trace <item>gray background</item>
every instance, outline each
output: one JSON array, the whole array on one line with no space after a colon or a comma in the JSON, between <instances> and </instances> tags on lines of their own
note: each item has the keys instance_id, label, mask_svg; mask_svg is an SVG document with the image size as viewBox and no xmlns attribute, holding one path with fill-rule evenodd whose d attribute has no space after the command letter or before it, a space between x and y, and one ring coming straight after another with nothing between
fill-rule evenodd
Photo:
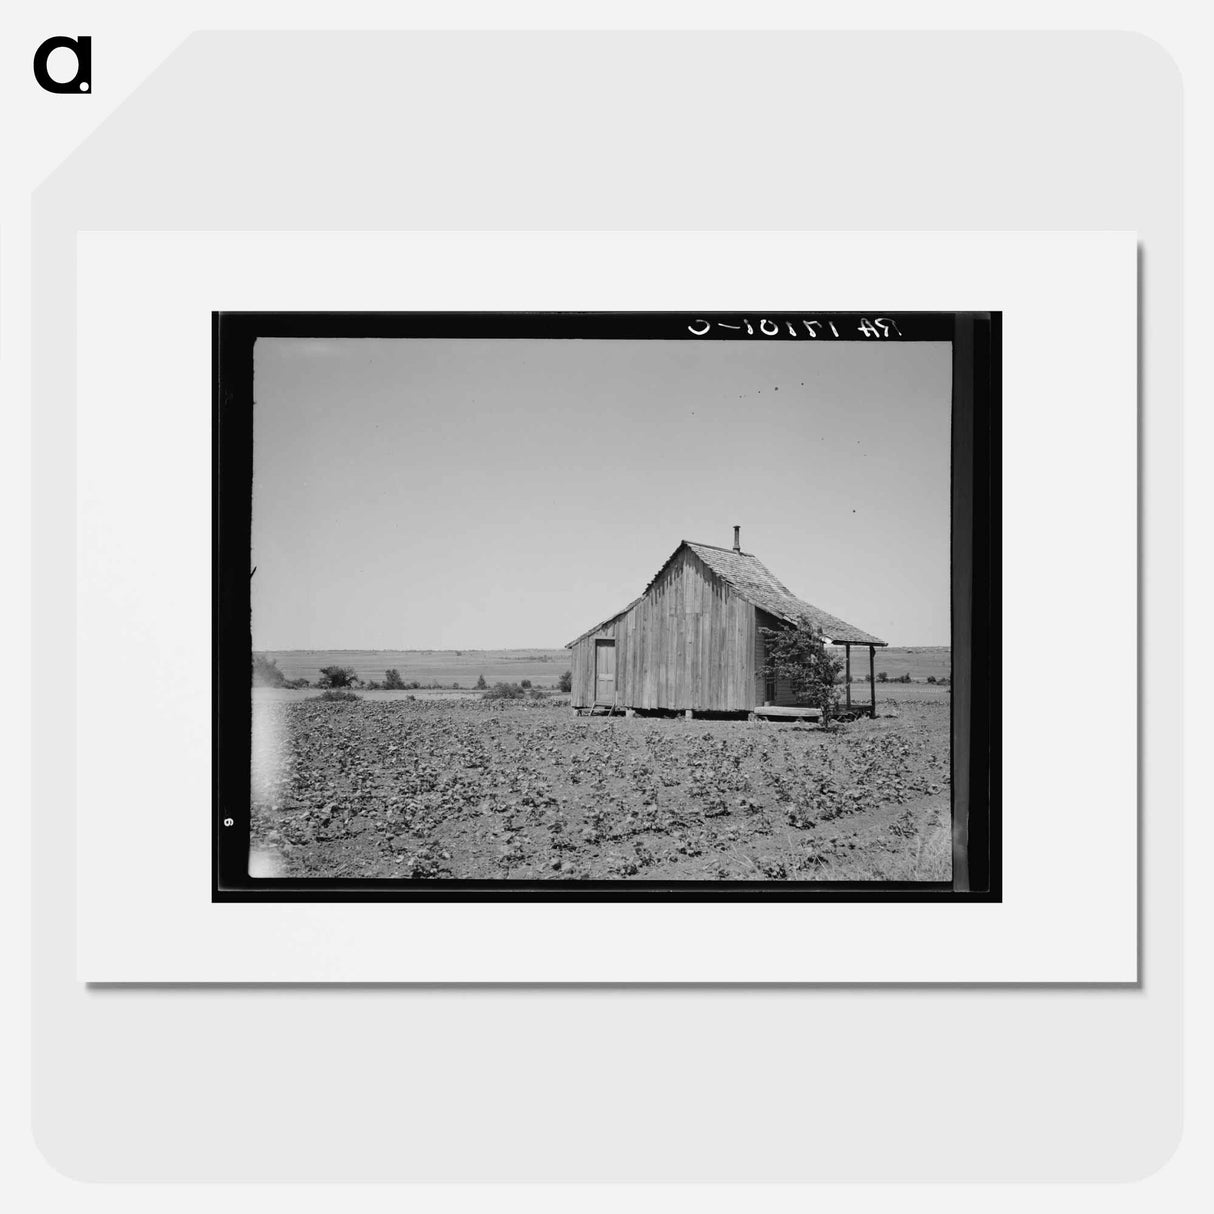
<instances>
[{"instance_id":1,"label":"gray background","mask_svg":"<svg viewBox=\"0 0 1214 1214\"><path fill-rule=\"evenodd\" d=\"M34 1132L48 1160L71 1176L93 1179L704 1179L1125 1179L1146 1175L1165 1161L1180 1138L1179 801L1169 774L1178 769L1178 666L1143 655L1144 694L1152 704L1152 732L1144 742L1143 982L1135 989L431 990L368 989L86 990L72 980L72 720L61 694L72 673L72 459L74 232L85 228L517 227L522 228L1134 228L1143 240L1143 477L1152 506L1143 555L1143 636L1179 637L1178 581L1180 260L1180 79L1159 46L1134 35L369 35L201 35L190 39L34 196L35 487ZM978 1094L949 1067L960 1057L980 1068Z\"/></svg>"}]
</instances>

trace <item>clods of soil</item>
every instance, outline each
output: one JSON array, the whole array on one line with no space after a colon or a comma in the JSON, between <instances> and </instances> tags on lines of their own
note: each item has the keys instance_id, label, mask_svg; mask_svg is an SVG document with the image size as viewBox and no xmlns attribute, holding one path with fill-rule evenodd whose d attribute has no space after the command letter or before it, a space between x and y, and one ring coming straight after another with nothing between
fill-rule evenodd
<instances>
[{"instance_id":1,"label":"clods of soil","mask_svg":"<svg viewBox=\"0 0 1214 1214\"><path fill-rule=\"evenodd\" d=\"M579 718L553 701L508 703L467 700L254 703L251 869L276 876L586 880L949 880L952 873L948 703L904 701L896 718L855 721L830 730L779 723L612 717Z\"/></svg>"}]
</instances>

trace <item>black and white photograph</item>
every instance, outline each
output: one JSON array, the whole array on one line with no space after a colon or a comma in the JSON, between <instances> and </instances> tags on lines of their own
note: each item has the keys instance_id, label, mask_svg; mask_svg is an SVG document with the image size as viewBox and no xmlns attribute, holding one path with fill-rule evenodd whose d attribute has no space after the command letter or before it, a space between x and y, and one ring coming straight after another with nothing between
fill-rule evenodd
<instances>
[{"instance_id":1,"label":"black and white photograph","mask_svg":"<svg viewBox=\"0 0 1214 1214\"><path fill-rule=\"evenodd\" d=\"M399 889L677 892L990 890L970 872L973 764L975 600L990 592L975 572L974 417L989 428L991 359L989 314L738 314L216 315L219 510L218 599L227 698L217 698L223 788L216 809L223 871L244 889ZM232 616L247 554L247 638Z\"/></svg>"}]
</instances>

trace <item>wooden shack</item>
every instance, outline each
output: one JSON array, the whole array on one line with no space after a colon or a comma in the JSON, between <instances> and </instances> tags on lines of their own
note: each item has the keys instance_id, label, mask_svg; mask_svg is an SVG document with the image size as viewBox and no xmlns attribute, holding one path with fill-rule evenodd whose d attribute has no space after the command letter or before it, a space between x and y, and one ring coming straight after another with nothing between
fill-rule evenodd
<instances>
[{"instance_id":1,"label":"wooden shack","mask_svg":"<svg viewBox=\"0 0 1214 1214\"><path fill-rule=\"evenodd\" d=\"M650 582L642 595L565 646L572 651L572 704L575 710L611 709L754 714L770 707L790 716L798 706L789 685L764 681L764 630L807 621L818 628L829 642L845 649L847 707L851 709L851 646L868 647L870 693L863 708L875 715L874 650L886 642L797 598L752 554L741 551L740 529L736 527L733 549L683 540Z\"/></svg>"}]
</instances>

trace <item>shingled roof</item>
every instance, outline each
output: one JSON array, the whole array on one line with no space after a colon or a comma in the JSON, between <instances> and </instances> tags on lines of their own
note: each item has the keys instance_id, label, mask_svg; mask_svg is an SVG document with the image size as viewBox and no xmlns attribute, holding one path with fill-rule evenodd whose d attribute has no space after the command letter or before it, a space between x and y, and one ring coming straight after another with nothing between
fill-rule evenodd
<instances>
[{"instance_id":1,"label":"shingled roof","mask_svg":"<svg viewBox=\"0 0 1214 1214\"><path fill-rule=\"evenodd\" d=\"M886 646L886 642L796 597L752 554L691 541L682 541L680 548L686 546L715 573L734 588L743 598L777 618L791 623L807 621L831 641L838 643L854 643Z\"/></svg>"},{"instance_id":2,"label":"shingled roof","mask_svg":"<svg viewBox=\"0 0 1214 1214\"><path fill-rule=\"evenodd\" d=\"M796 597L752 554L691 541L684 540L645 588L646 594L683 547L688 548L715 574L730 585L742 598L775 617L790 623L807 621L832 642L884 646L888 643ZM641 601L642 595L622 609L585 632L566 645L570 649L581 640L616 620Z\"/></svg>"}]
</instances>

